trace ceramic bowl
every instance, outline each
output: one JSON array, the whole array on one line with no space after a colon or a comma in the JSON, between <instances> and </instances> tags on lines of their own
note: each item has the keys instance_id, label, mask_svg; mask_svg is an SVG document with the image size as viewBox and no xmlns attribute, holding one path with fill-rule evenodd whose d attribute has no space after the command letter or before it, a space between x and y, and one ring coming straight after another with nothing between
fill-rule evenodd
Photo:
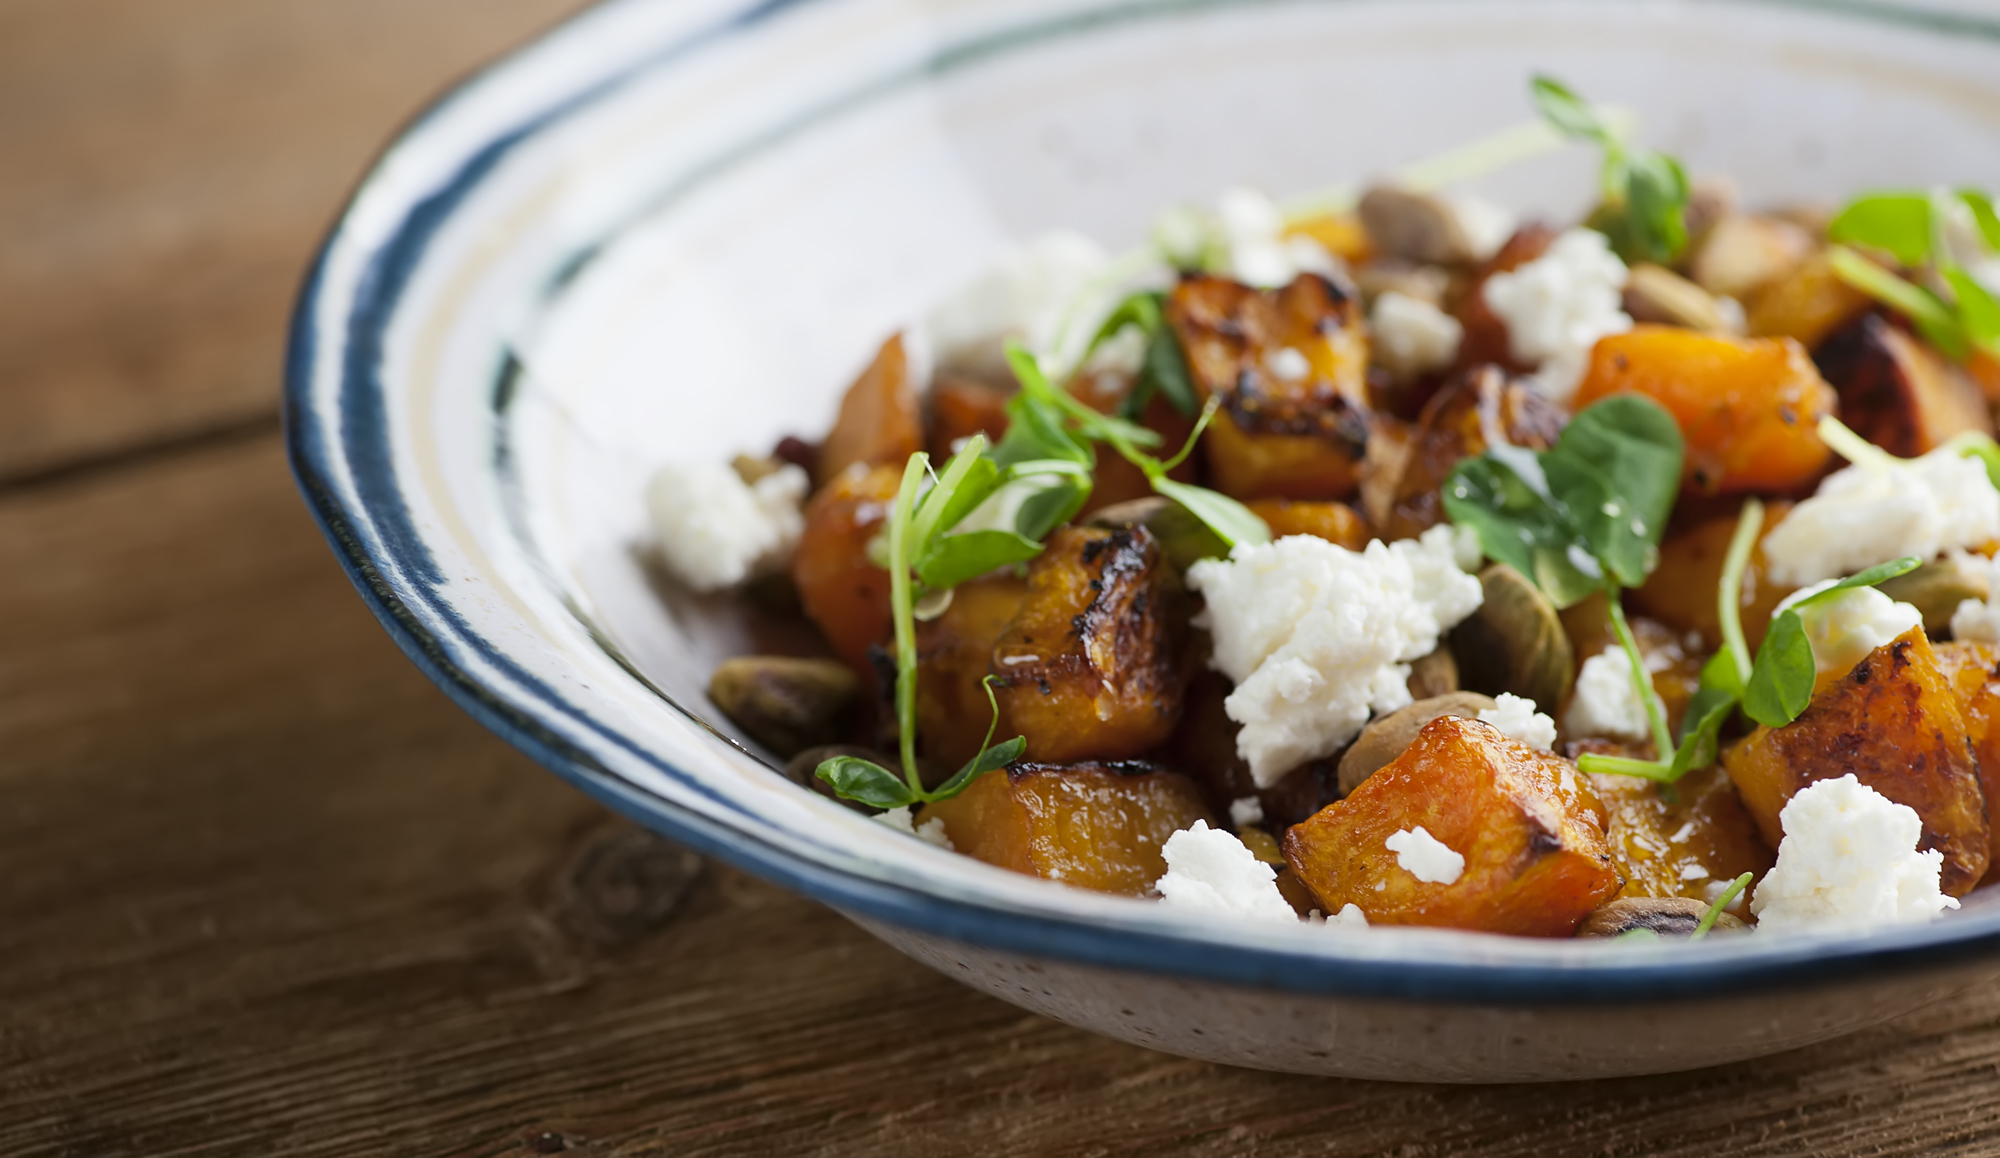
<instances>
[{"instance_id":1,"label":"ceramic bowl","mask_svg":"<svg viewBox=\"0 0 2000 1158\"><path fill-rule=\"evenodd\" d=\"M461 87L413 123L378 161L325 246L297 308L288 363L287 428L299 484L358 589L412 660L485 725L597 798L672 837L824 901L896 947L978 989L1095 1031L1188 1056L1282 1070L1413 1080L1555 1079L1674 1070L1778 1051L1872 1024L2000 975L2000 913L1978 902L1940 923L1857 937L1741 937L1633 947L1386 928L1355 935L1207 920L1007 873L895 834L786 781L703 698L708 670L749 643L721 605L675 596L650 579L640 491L653 466L677 458L712 460L826 426L839 392L882 338L978 271L1011 239L1072 227L1116 248L1137 242L1155 211L1245 182L1282 195L1369 177L1528 117L1524 78L1545 69L1639 114L1646 138L1703 171L1734 174L1750 201L1834 199L1869 185L2000 184L2000 21L1866 3L1373 3L1360 0L633 0L597 7ZM1479 190L1517 208L1575 215L1591 196L1594 159L1576 150L1489 175Z\"/></svg>"}]
</instances>

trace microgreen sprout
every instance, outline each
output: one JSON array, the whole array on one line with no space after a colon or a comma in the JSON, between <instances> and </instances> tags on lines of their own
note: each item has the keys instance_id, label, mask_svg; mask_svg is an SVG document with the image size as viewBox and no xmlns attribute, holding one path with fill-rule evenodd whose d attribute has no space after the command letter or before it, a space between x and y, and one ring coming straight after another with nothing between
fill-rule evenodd
<instances>
[{"instance_id":1,"label":"microgreen sprout","mask_svg":"<svg viewBox=\"0 0 2000 1158\"><path fill-rule=\"evenodd\" d=\"M1141 291L1128 296L1110 313L1091 340L1079 362L1079 374L1092 356L1101 345L1129 326L1138 330L1144 341L1144 354L1136 382L1119 409L1120 416L1137 422L1156 393L1167 400L1182 416L1193 416L1199 406L1183 352L1165 316L1165 294L1157 291Z\"/></svg>"},{"instance_id":2,"label":"microgreen sprout","mask_svg":"<svg viewBox=\"0 0 2000 1158\"><path fill-rule=\"evenodd\" d=\"M1977 351L2000 358L2000 305L1991 289L1960 264L1944 237L1947 223L1956 212L1968 213L1980 241L1990 251L2000 251L2000 221L1991 198L1978 190L1964 189L1953 192L1888 191L1864 195L1849 203L1829 224L1828 235L1836 244L1829 255L1833 270L1842 280L1909 318L1923 336L1947 355L1962 362ZM1857 245L1876 249L1915 273L1914 281L1850 247Z\"/></svg>"},{"instance_id":3,"label":"microgreen sprout","mask_svg":"<svg viewBox=\"0 0 2000 1158\"><path fill-rule=\"evenodd\" d=\"M1704 939L1714 926L1720 915L1752 882L1754 873L1746 872L1737 877L1715 900L1704 914L1689 937L1690 941Z\"/></svg>"},{"instance_id":4,"label":"microgreen sprout","mask_svg":"<svg viewBox=\"0 0 2000 1158\"><path fill-rule=\"evenodd\" d=\"M1690 194L1689 181L1681 164L1670 155L1632 146L1618 126L1572 90L1552 78L1538 75L1530 85L1535 103L1548 123L1569 137L1597 144L1604 151L1601 175L1603 203L1587 224L1608 236L1613 249L1627 261L1673 262L1685 248L1688 240L1685 213Z\"/></svg>"}]
</instances>

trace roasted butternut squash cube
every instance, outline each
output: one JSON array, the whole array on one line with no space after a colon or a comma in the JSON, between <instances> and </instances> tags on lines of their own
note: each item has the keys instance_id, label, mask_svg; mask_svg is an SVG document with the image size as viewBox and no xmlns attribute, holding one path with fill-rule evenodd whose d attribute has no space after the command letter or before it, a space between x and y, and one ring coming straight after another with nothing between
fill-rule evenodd
<instances>
[{"instance_id":1,"label":"roasted butternut squash cube","mask_svg":"<svg viewBox=\"0 0 2000 1158\"><path fill-rule=\"evenodd\" d=\"M1722 753L1722 762L1765 840L1775 847L1783 837L1779 812L1797 791L1818 780L1850 774L1890 800L1911 807L1923 821L1922 849L1943 852L1942 889L1959 897L1976 885L1989 864L1990 831L1984 798L1957 694L1920 626L1871 653L1846 674L1824 685L1797 720L1779 729L1761 726Z\"/></svg>"},{"instance_id":2,"label":"roasted butternut squash cube","mask_svg":"<svg viewBox=\"0 0 2000 1158\"><path fill-rule=\"evenodd\" d=\"M1143 527L1108 529L1070 526L1057 531L1029 568L1024 604L992 650L993 670L1006 684L997 691L1003 715L1002 734L1020 734L1027 739L1027 758L1043 762L1131 758L1146 752L1170 736L1179 715L1183 682L1179 656L1186 612L1179 582L1164 561L1156 538Z\"/></svg>"},{"instance_id":3,"label":"roasted butternut squash cube","mask_svg":"<svg viewBox=\"0 0 2000 1158\"><path fill-rule=\"evenodd\" d=\"M1987 877L1992 878L2000 868L2000 646L1985 642L1954 641L1934 645L1941 668L1960 704L1986 804L1990 838Z\"/></svg>"},{"instance_id":4,"label":"roasted butternut squash cube","mask_svg":"<svg viewBox=\"0 0 2000 1158\"><path fill-rule=\"evenodd\" d=\"M1102 892L1145 896L1167 869L1160 850L1169 836L1199 820L1215 822L1187 777L1150 764L1094 762L1068 765L1020 764L988 772L958 796L923 807L918 822L940 818L955 850L1004 869Z\"/></svg>"},{"instance_id":5,"label":"roasted butternut squash cube","mask_svg":"<svg viewBox=\"0 0 2000 1158\"><path fill-rule=\"evenodd\" d=\"M1279 290L1263 291L1218 277L1199 275L1184 278L1168 298L1166 314L1183 348L1198 395L1222 397L1222 408L1204 436L1204 457L1216 487L1237 498L1341 499L1354 491L1368 436L1366 377L1369 354L1356 293L1321 276L1307 274Z\"/></svg>"},{"instance_id":6,"label":"roasted butternut squash cube","mask_svg":"<svg viewBox=\"0 0 2000 1158\"><path fill-rule=\"evenodd\" d=\"M1813 355L1821 372L1838 393L1841 420L1864 438L1898 456L1916 457L1963 433L1993 434L1992 419L1978 384L1964 371L1912 335L1889 324L1880 314L1870 313L1828 338Z\"/></svg>"},{"instance_id":7,"label":"roasted butternut squash cube","mask_svg":"<svg viewBox=\"0 0 2000 1158\"><path fill-rule=\"evenodd\" d=\"M993 669L993 649L1023 605L1028 589L1024 579L1003 573L959 584L943 614L917 626L919 677L916 695L917 740L924 755L945 769L956 769L981 750L993 714L982 682Z\"/></svg>"},{"instance_id":8,"label":"roasted butternut squash cube","mask_svg":"<svg viewBox=\"0 0 2000 1158\"><path fill-rule=\"evenodd\" d=\"M1627 607L1680 633L1698 633L1710 652L1721 646L1718 592L1727 553L1740 513L1729 513L1702 519L1671 533L1661 545L1659 563L1644 585L1627 593ZM1762 531L1744 572L1740 593L1740 619L1745 636L1752 650L1760 644L1776 606L1795 588L1770 582L1761 543L1791 508L1790 502L1767 503Z\"/></svg>"},{"instance_id":9,"label":"roasted butternut squash cube","mask_svg":"<svg viewBox=\"0 0 2000 1158\"><path fill-rule=\"evenodd\" d=\"M1681 897L1710 901L1713 890L1747 871L1762 876L1775 862L1775 851L1765 843L1725 773L1718 766L1689 773L1667 793L1650 780L1614 775L1592 775L1587 778L1607 814L1605 833L1618 870L1625 882L1620 897Z\"/></svg>"},{"instance_id":10,"label":"roasted butternut squash cube","mask_svg":"<svg viewBox=\"0 0 2000 1158\"><path fill-rule=\"evenodd\" d=\"M856 463L814 494L805 508L805 524L792 563L792 575L803 608L826 637L837 655L866 676L873 674L867 653L870 647L889 638L892 630L889 574L870 560L866 548L888 517L898 491L904 467L900 464L871 467Z\"/></svg>"},{"instance_id":11,"label":"roasted butternut squash cube","mask_svg":"<svg viewBox=\"0 0 2000 1158\"><path fill-rule=\"evenodd\" d=\"M1614 393L1638 393L1654 399L1674 415L1686 441L1684 488L1699 494L1789 492L1813 483L1830 462L1831 453L1816 433L1820 418L1834 412L1838 400L1800 344L1788 339L1742 339L1662 326L1640 325L1625 333L1608 336L1597 343L1574 403L1577 410Z\"/></svg>"},{"instance_id":12,"label":"roasted butternut squash cube","mask_svg":"<svg viewBox=\"0 0 2000 1158\"><path fill-rule=\"evenodd\" d=\"M1266 523L1274 539L1300 534L1320 538L1353 551L1361 551L1374 536L1366 520L1350 506L1335 502L1315 502L1280 499L1261 499L1247 503L1248 508Z\"/></svg>"},{"instance_id":13,"label":"roasted butternut squash cube","mask_svg":"<svg viewBox=\"0 0 2000 1158\"><path fill-rule=\"evenodd\" d=\"M1828 250L1822 249L1756 292L1747 302L1747 329L1753 337L1791 338L1809 350L1815 349L1824 339L1873 307L1873 299L1835 274Z\"/></svg>"},{"instance_id":14,"label":"roasted butternut squash cube","mask_svg":"<svg viewBox=\"0 0 2000 1158\"><path fill-rule=\"evenodd\" d=\"M1353 902L1373 924L1431 925L1530 936L1569 936L1595 908L1617 893L1622 884L1603 830L1604 808L1569 762L1512 740L1487 723L1446 715L1427 724L1404 754L1377 771L1347 796L1287 832L1283 842L1287 862L1330 914ZM1420 828L1464 861L1456 877L1387 846L1392 837ZM1432 878L1422 880L1406 861Z\"/></svg>"},{"instance_id":15,"label":"roasted butternut squash cube","mask_svg":"<svg viewBox=\"0 0 2000 1158\"><path fill-rule=\"evenodd\" d=\"M1004 408L1011 394L984 382L960 377L944 377L931 390L927 448L935 465L948 460L959 440L983 433L992 442L998 442L1004 435L1010 422Z\"/></svg>"},{"instance_id":16,"label":"roasted butternut squash cube","mask_svg":"<svg viewBox=\"0 0 2000 1158\"><path fill-rule=\"evenodd\" d=\"M815 484L824 486L857 463L869 466L892 463L900 467L923 446L923 431L917 393L912 380L902 336L898 333L884 342L873 361L845 393L836 421L822 444L816 465Z\"/></svg>"},{"instance_id":17,"label":"roasted butternut squash cube","mask_svg":"<svg viewBox=\"0 0 2000 1158\"><path fill-rule=\"evenodd\" d=\"M1446 519L1440 492L1445 480L1460 462L1498 444L1545 450L1554 444L1567 420L1562 410L1526 386L1510 382L1502 371L1490 364L1471 371L1440 390L1425 406L1404 445L1385 455L1371 442L1361 493L1370 518L1386 540L1413 538Z\"/></svg>"}]
</instances>

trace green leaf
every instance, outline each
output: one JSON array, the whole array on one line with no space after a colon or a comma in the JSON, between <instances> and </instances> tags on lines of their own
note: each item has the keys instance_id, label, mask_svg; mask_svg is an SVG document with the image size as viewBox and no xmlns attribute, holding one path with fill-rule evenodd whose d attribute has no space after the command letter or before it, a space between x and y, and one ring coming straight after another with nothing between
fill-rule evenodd
<instances>
[{"instance_id":1,"label":"green leaf","mask_svg":"<svg viewBox=\"0 0 2000 1158\"><path fill-rule=\"evenodd\" d=\"M1800 616L1795 609L1787 609L1774 618L1758 654L1743 700L1744 711L1756 722L1775 728L1789 724L1802 713L1810 701L1817 672L1815 660Z\"/></svg>"},{"instance_id":2,"label":"green leaf","mask_svg":"<svg viewBox=\"0 0 2000 1158\"><path fill-rule=\"evenodd\" d=\"M1672 779L1676 780L1690 771L1708 767L1715 762L1718 754L1720 730L1737 705L1737 697L1726 690L1704 686L1691 698L1682 722L1682 733L1671 763Z\"/></svg>"},{"instance_id":3,"label":"green leaf","mask_svg":"<svg viewBox=\"0 0 2000 1158\"><path fill-rule=\"evenodd\" d=\"M1684 445L1677 421L1657 403L1636 393L1612 396L1579 412L1563 431L1555 447L1540 458L1549 490L1598 562L1622 587L1640 586L1658 561L1658 546L1680 486Z\"/></svg>"},{"instance_id":4,"label":"green leaf","mask_svg":"<svg viewBox=\"0 0 2000 1158\"><path fill-rule=\"evenodd\" d=\"M823 762L817 768L816 775L830 786L837 796L882 809L901 807L916 802L918 798L905 780L874 762L851 756L837 756Z\"/></svg>"},{"instance_id":5,"label":"green leaf","mask_svg":"<svg viewBox=\"0 0 2000 1158\"><path fill-rule=\"evenodd\" d=\"M1699 687L1703 690L1713 689L1739 701L1745 692L1744 681L1732 656L1726 649L1719 651L1706 662L1701 670Z\"/></svg>"},{"instance_id":6,"label":"green leaf","mask_svg":"<svg viewBox=\"0 0 2000 1158\"><path fill-rule=\"evenodd\" d=\"M1008 430L988 455L1003 471L1031 461L1048 460L1066 461L1088 469L1095 465L1095 456L1089 446L1075 437L1066 429L1061 412L1040 403L1024 391L1009 399L1005 409L1009 419Z\"/></svg>"},{"instance_id":7,"label":"green leaf","mask_svg":"<svg viewBox=\"0 0 2000 1158\"><path fill-rule=\"evenodd\" d=\"M1961 360L1970 351L1956 314L1932 291L1909 282L1851 249L1837 245L1829 249L1828 257L1835 274L1842 280L1910 318L1927 340L1951 357Z\"/></svg>"},{"instance_id":8,"label":"green leaf","mask_svg":"<svg viewBox=\"0 0 2000 1158\"><path fill-rule=\"evenodd\" d=\"M1613 135L1586 101L1565 85L1546 75L1536 75L1531 82L1531 94L1540 114L1555 128L1572 137L1608 144L1614 143Z\"/></svg>"},{"instance_id":9,"label":"green leaf","mask_svg":"<svg viewBox=\"0 0 2000 1158\"><path fill-rule=\"evenodd\" d=\"M1004 566L1031 560L1043 550L1043 543L1014 532L1002 530L980 530L944 536L933 543L916 559L914 566L918 576L926 586L934 590L949 588Z\"/></svg>"},{"instance_id":10,"label":"green leaf","mask_svg":"<svg viewBox=\"0 0 2000 1158\"><path fill-rule=\"evenodd\" d=\"M1241 544L1261 544L1271 541L1270 528L1244 504L1218 492L1158 475L1151 479L1155 491L1185 508L1231 547Z\"/></svg>"},{"instance_id":11,"label":"green leaf","mask_svg":"<svg viewBox=\"0 0 2000 1158\"><path fill-rule=\"evenodd\" d=\"M1141 385L1157 390L1182 416L1193 416L1200 407L1187 363L1178 338L1172 327L1163 323L1150 336L1141 375ZM1138 413L1126 415L1136 420Z\"/></svg>"},{"instance_id":12,"label":"green leaf","mask_svg":"<svg viewBox=\"0 0 2000 1158\"><path fill-rule=\"evenodd\" d=\"M937 482L917 503L911 521L912 554L920 558L938 536L954 527L997 490L1000 482L1000 469L990 458L984 457L987 446L984 434L975 434L952 458L937 478Z\"/></svg>"},{"instance_id":13,"label":"green leaf","mask_svg":"<svg viewBox=\"0 0 2000 1158\"><path fill-rule=\"evenodd\" d=\"M1920 266L1931 257L1933 242L1933 205L1931 195L1923 192L1888 192L1866 195L1855 199L1836 216L1828 228L1829 239L1835 242L1863 244L1889 251L1905 266Z\"/></svg>"},{"instance_id":14,"label":"green leaf","mask_svg":"<svg viewBox=\"0 0 2000 1158\"><path fill-rule=\"evenodd\" d=\"M985 748L963 766L935 790L926 794L928 800L933 802L951 798L961 793L975 780L986 773L1006 766L1021 758L1026 748L1026 737L1018 736L1002 744Z\"/></svg>"},{"instance_id":15,"label":"green leaf","mask_svg":"<svg viewBox=\"0 0 2000 1158\"><path fill-rule=\"evenodd\" d=\"M1548 495L1548 485L1532 452L1496 447L1479 456L1460 462L1440 490L1447 515L1454 524L1473 528L1487 557L1509 565L1535 582L1559 609L1569 607L1603 587L1603 577L1578 566L1580 561L1595 567L1563 512Z\"/></svg>"},{"instance_id":16,"label":"green leaf","mask_svg":"<svg viewBox=\"0 0 2000 1158\"><path fill-rule=\"evenodd\" d=\"M1685 212L1691 186L1679 161L1659 152L1636 151L1625 161L1627 244L1623 249L1625 256L1665 264L1676 260L1688 242Z\"/></svg>"},{"instance_id":17,"label":"green leaf","mask_svg":"<svg viewBox=\"0 0 2000 1158\"><path fill-rule=\"evenodd\" d=\"M1846 590L1863 587L1872 587L1915 570L1922 564L1916 557L1903 557L1868 568L1841 580L1829 587L1797 601L1791 605L1793 609L1809 606L1825 601Z\"/></svg>"},{"instance_id":18,"label":"green leaf","mask_svg":"<svg viewBox=\"0 0 2000 1158\"><path fill-rule=\"evenodd\" d=\"M2000 214L1996 214L1993 200L1983 191L1968 188L1959 190L1956 195L1971 211L1977 227L1989 249L2000 252Z\"/></svg>"},{"instance_id":19,"label":"green leaf","mask_svg":"<svg viewBox=\"0 0 2000 1158\"><path fill-rule=\"evenodd\" d=\"M1053 483L1039 490L1022 502L1016 516L1016 532L1024 538L1040 541L1055 529L1073 518L1086 503L1093 489L1089 480L1072 480Z\"/></svg>"},{"instance_id":20,"label":"green leaf","mask_svg":"<svg viewBox=\"0 0 2000 1158\"><path fill-rule=\"evenodd\" d=\"M1961 330L1973 344L1990 345L2000 338L2000 304L1984 286L1961 268L1952 266L1943 270L1943 274L1952 287L1957 299L1957 313Z\"/></svg>"}]
</instances>

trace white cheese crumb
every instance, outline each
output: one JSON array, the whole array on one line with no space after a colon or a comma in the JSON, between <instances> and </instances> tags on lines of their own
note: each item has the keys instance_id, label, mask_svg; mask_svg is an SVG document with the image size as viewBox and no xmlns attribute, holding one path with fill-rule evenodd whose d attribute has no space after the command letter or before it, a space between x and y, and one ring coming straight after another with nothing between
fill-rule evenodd
<instances>
[{"instance_id":1,"label":"white cheese crumb","mask_svg":"<svg viewBox=\"0 0 2000 1158\"><path fill-rule=\"evenodd\" d=\"M730 587L786 561L803 531L804 522L800 507L810 488L808 476L796 465L788 465L749 485L729 466L704 464L670 464L659 469L650 480L645 497L661 560L678 579L700 592Z\"/></svg>"},{"instance_id":2,"label":"white cheese crumb","mask_svg":"<svg viewBox=\"0 0 2000 1158\"><path fill-rule=\"evenodd\" d=\"M1003 340L1016 337L1038 354L1061 356L1064 352L1051 349L1070 307L1097 285L1110 258L1100 245L1081 234L1057 231L1003 251L985 272L932 309L923 326L924 342L944 364L997 360Z\"/></svg>"},{"instance_id":3,"label":"white cheese crumb","mask_svg":"<svg viewBox=\"0 0 2000 1158\"><path fill-rule=\"evenodd\" d=\"M1783 833L1775 866L1757 886L1751 908L1761 930L1780 931L1832 926L1858 928L1891 923L1926 921L1959 903L1939 890L1943 854L1936 850L1917 852L1923 824L1914 809L1890 801L1851 775L1817 781L1796 793L1779 814Z\"/></svg>"},{"instance_id":4,"label":"white cheese crumb","mask_svg":"<svg viewBox=\"0 0 2000 1158\"><path fill-rule=\"evenodd\" d=\"M1632 319L1622 310L1622 291L1629 275L1626 266L1611 252L1604 234L1577 227L1561 234L1542 257L1487 279L1482 291L1485 302L1507 326L1512 356L1522 363L1540 367L1532 381L1538 390L1555 401L1567 403L1582 379L1592 347L1603 337L1631 329Z\"/></svg>"},{"instance_id":5,"label":"white cheese crumb","mask_svg":"<svg viewBox=\"0 0 2000 1158\"><path fill-rule=\"evenodd\" d=\"M936 817L927 818L921 825L914 824L912 810L908 805L877 813L871 819L889 828L918 838L947 851L954 851L954 847L947 834L942 818Z\"/></svg>"},{"instance_id":6,"label":"white cheese crumb","mask_svg":"<svg viewBox=\"0 0 2000 1158\"><path fill-rule=\"evenodd\" d=\"M1296 348L1287 346L1274 351L1265 357L1265 367L1274 377L1285 382L1298 382L1307 379L1313 373L1309 358Z\"/></svg>"},{"instance_id":7,"label":"white cheese crumb","mask_svg":"<svg viewBox=\"0 0 2000 1158\"><path fill-rule=\"evenodd\" d=\"M1255 796L1245 796L1232 801L1229 808L1232 824L1238 828L1259 824L1264 820L1265 814L1259 798Z\"/></svg>"},{"instance_id":8,"label":"white cheese crumb","mask_svg":"<svg viewBox=\"0 0 2000 1158\"><path fill-rule=\"evenodd\" d=\"M1463 874L1465 858L1429 834L1425 828L1419 826L1411 830L1400 830L1385 839L1385 848L1397 854L1398 865L1422 882L1449 885L1456 883Z\"/></svg>"},{"instance_id":9,"label":"white cheese crumb","mask_svg":"<svg viewBox=\"0 0 2000 1158\"><path fill-rule=\"evenodd\" d=\"M1377 296L1370 311L1369 322L1374 360L1399 381L1407 381L1448 366L1457 358L1464 328L1458 320L1431 303L1394 291L1386 291Z\"/></svg>"},{"instance_id":10,"label":"white cheese crumb","mask_svg":"<svg viewBox=\"0 0 2000 1158\"><path fill-rule=\"evenodd\" d=\"M1410 703L1408 662L1435 650L1440 635L1475 611L1483 598L1479 581L1460 568L1457 530L1439 525L1416 540L1387 544L1374 540L1359 554L1311 536L1291 536L1263 545L1239 545L1227 560L1202 560L1189 569L1188 584L1206 597L1206 609L1199 621L1213 637L1212 665L1237 683L1224 708L1241 727L1237 743L1258 787L1268 787L1304 761L1330 755L1352 740L1373 712L1388 712Z\"/></svg>"},{"instance_id":11,"label":"white cheese crumb","mask_svg":"<svg viewBox=\"0 0 2000 1158\"><path fill-rule=\"evenodd\" d=\"M1469 246L1469 255L1476 261L1485 261L1495 255L1516 231L1518 219L1510 210L1486 199L1465 192L1448 192L1439 195L1439 199L1450 207Z\"/></svg>"},{"instance_id":12,"label":"white cheese crumb","mask_svg":"<svg viewBox=\"0 0 2000 1158\"><path fill-rule=\"evenodd\" d=\"M1272 922L1297 923L1298 916L1277 888L1274 869L1262 862L1230 832L1209 828L1204 820L1196 820L1192 827L1172 834L1161 849L1169 870L1155 885L1166 905L1184 908L1241 915Z\"/></svg>"},{"instance_id":13,"label":"white cheese crumb","mask_svg":"<svg viewBox=\"0 0 2000 1158\"><path fill-rule=\"evenodd\" d=\"M1146 333L1136 325L1126 325L1108 338L1093 351L1083 367L1084 371L1109 373L1132 377L1138 375L1143 367L1147 344Z\"/></svg>"},{"instance_id":14,"label":"white cheese crumb","mask_svg":"<svg viewBox=\"0 0 2000 1158\"><path fill-rule=\"evenodd\" d=\"M1646 740L1651 734L1646 709L1633 680L1630 660L1623 648L1612 646L1586 660L1579 670L1573 694L1563 716L1564 731L1572 738L1594 737L1638 741Z\"/></svg>"},{"instance_id":15,"label":"white cheese crumb","mask_svg":"<svg viewBox=\"0 0 2000 1158\"><path fill-rule=\"evenodd\" d=\"M1477 719L1492 725L1506 735L1540 751L1551 751L1557 734L1556 724L1550 717L1538 711L1534 701L1507 693L1501 693L1495 698L1497 707L1478 711Z\"/></svg>"},{"instance_id":16,"label":"white cheese crumb","mask_svg":"<svg viewBox=\"0 0 2000 1158\"><path fill-rule=\"evenodd\" d=\"M1906 555L1930 561L1948 550L1973 548L2000 537L2000 498L1980 462L1940 448L1905 464L1850 465L1824 479L1814 496L1796 505L1765 537L1762 546L1772 582L1799 586L1842 577Z\"/></svg>"},{"instance_id":17,"label":"white cheese crumb","mask_svg":"<svg viewBox=\"0 0 2000 1158\"><path fill-rule=\"evenodd\" d=\"M2000 643L2000 562L1968 553L1960 553L1959 562L1984 572L1988 586L1988 595L1984 600L1970 598L1962 601L1955 610L1950 625L1955 640Z\"/></svg>"},{"instance_id":18,"label":"white cheese crumb","mask_svg":"<svg viewBox=\"0 0 2000 1158\"><path fill-rule=\"evenodd\" d=\"M1680 874L1680 878L1684 883L1707 878L1710 874L1709 870L1700 864L1690 864L1683 867Z\"/></svg>"},{"instance_id":19,"label":"white cheese crumb","mask_svg":"<svg viewBox=\"0 0 2000 1158\"><path fill-rule=\"evenodd\" d=\"M1227 190L1218 199L1214 221L1227 272L1242 283L1266 289L1287 284L1302 273L1334 274L1339 264L1323 246L1307 236L1285 237L1283 216L1271 198L1255 190L1240 187Z\"/></svg>"},{"instance_id":20,"label":"white cheese crumb","mask_svg":"<svg viewBox=\"0 0 2000 1158\"><path fill-rule=\"evenodd\" d=\"M1874 588L1850 588L1798 610L1815 662L1816 670L1821 673L1845 674L1875 649L1888 644L1921 623L1921 613L1911 604L1898 602ZM1778 605L1774 615L1838 581L1828 580L1796 592Z\"/></svg>"},{"instance_id":21,"label":"white cheese crumb","mask_svg":"<svg viewBox=\"0 0 2000 1158\"><path fill-rule=\"evenodd\" d=\"M1353 928L1368 928L1368 922L1364 913L1356 904L1348 902L1340 911L1325 918L1325 925Z\"/></svg>"}]
</instances>

